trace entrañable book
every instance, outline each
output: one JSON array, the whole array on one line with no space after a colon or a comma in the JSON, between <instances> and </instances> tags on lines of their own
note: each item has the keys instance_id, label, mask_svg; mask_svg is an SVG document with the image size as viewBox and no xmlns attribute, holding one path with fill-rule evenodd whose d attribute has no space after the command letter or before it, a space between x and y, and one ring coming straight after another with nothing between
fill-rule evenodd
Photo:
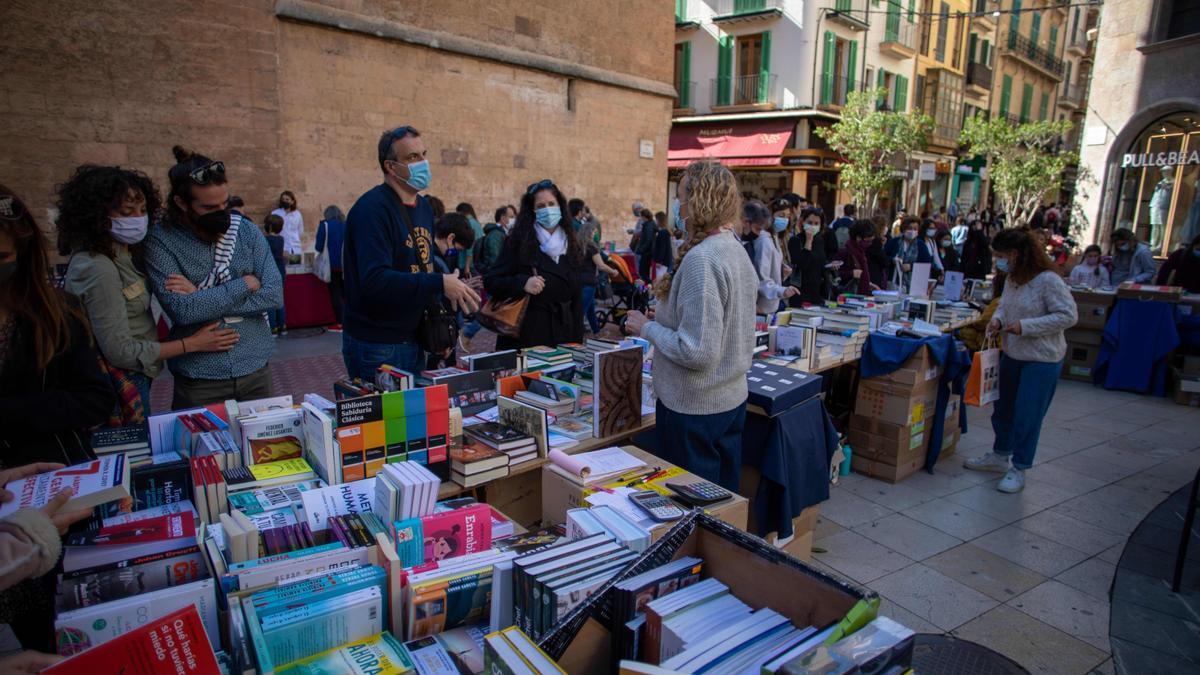
<instances>
[{"instance_id":1,"label":"entra\u00f1able book","mask_svg":"<svg viewBox=\"0 0 1200 675\"><path fill-rule=\"evenodd\" d=\"M193 604L165 614L105 643L46 668L40 672L52 675L96 675L119 672L123 675L209 675L220 672L203 620Z\"/></svg>"},{"instance_id":2,"label":"entra\u00f1able book","mask_svg":"<svg viewBox=\"0 0 1200 675\"><path fill-rule=\"evenodd\" d=\"M422 519L425 552L424 556L425 562L438 561L488 550L491 545L491 518L490 507L486 504L475 504L463 508L426 515Z\"/></svg>"},{"instance_id":3,"label":"entra\u00f1able book","mask_svg":"<svg viewBox=\"0 0 1200 675\"><path fill-rule=\"evenodd\" d=\"M129 487L130 481L129 466L124 455L118 453L80 464L15 480L4 487L15 496L13 500L0 505L0 518L11 514L22 508L41 508L64 489L71 488L74 494L61 510L66 511L86 509L130 497Z\"/></svg>"}]
</instances>

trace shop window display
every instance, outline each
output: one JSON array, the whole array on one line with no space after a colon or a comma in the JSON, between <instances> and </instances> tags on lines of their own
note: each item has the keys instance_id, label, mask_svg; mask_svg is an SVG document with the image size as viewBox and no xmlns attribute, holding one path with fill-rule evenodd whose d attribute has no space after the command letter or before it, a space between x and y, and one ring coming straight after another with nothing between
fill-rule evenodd
<instances>
[{"instance_id":1,"label":"shop window display","mask_svg":"<svg viewBox=\"0 0 1200 675\"><path fill-rule=\"evenodd\" d=\"M1193 239L1200 231L1200 114L1180 113L1162 119L1149 126L1121 158L1122 178L1114 228L1123 227L1133 230L1141 241L1147 242L1155 256L1164 257Z\"/></svg>"}]
</instances>

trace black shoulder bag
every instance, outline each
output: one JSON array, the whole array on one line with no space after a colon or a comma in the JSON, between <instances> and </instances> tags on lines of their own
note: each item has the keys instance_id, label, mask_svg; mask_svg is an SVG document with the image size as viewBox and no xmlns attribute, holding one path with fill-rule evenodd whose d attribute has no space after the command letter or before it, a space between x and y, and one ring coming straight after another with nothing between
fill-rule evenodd
<instances>
[{"instance_id":1,"label":"black shoulder bag","mask_svg":"<svg viewBox=\"0 0 1200 675\"><path fill-rule=\"evenodd\" d=\"M459 332L457 317L445 308L442 295L440 294L427 302L418 325L415 337L418 345L423 351L440 355L454 348L457 344ZM421 251L424 250L424 259L419 262L426 272L432 272L433 265L429 257L432 253L434 241L428 241L424 247L418 246L416 254L421 258ZM408 207L401 203L400 211L406 227L413 238L414 242L421 236L414 227L408 212Z\"/></svg>"}]
</instances>

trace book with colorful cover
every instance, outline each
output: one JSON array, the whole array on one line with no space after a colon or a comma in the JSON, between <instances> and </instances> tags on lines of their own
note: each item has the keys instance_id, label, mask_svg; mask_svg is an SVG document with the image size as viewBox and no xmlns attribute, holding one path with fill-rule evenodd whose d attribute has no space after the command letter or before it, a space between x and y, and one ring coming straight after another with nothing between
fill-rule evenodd
<instances>
[{"instance_id":1,"label":"book with colorful cover","mask_svg":"<svg viewBox=\"0 0 1200 675\"><path fill-rule=\"evenodd\" d=\"M0 517L8 516L22 508L41 508L64 489L71 488L74 494L60 512L92 508L106 503L130 498L130 474L125 455L118 453L80 464L15 480L3 486L16 497L0 506Z\"/></svg>"},{"instance_id":2,"label":"book with colorful cover","mask_svg":"<svg viewBox=\"0 0 1200 675\"><path fill-rule=\"evenodd\" d=\"M64 539L64 546L115 545L132 544L192 537L196 536L196 524L194 515L190 510L148 519L130 521L116 524L104 525L97 529L69 533Z\"/></svg>"},{"instance_id":3,"label":"book with colorful cover","mask_svg":"<svg viewBox=\"0 0 1200 675\"><path fill-rule=\"evenodd\" d=\"M474 425L464 430L466 435L471 437L490 447L500 450L525 445L532 437L514 428L495 422L486 422Z\"/></svg>"},{"instance_id":4,"label":"book with colorful cover","mask_svg":"<svg viewBox=\"0 0 1200 675\"><path fill-rule=\"evenodd\" d=\"M452 445L450 450L451 470L465 475L469 475L508 466L508 457L505 453L479 442L467 439L460 445Z\"/></svg>"},{"instance_id":5,"label":"book with colorful cover","mask_svg":"<svg viewBox=\"0 0 1200 675\"><path fill-rule=\"evenodd\" d=\"M202 619L195 605L188 606L150 621L133 630L40 671L52 675L94 675L118 671L124 675L210 675L220 671Z\"/></svg>"},{"instance_id":6,"label":"book with colorful cover","mask_svg":"<svg viewBox=\"0 0 1200 675\"><path fill-rule=\"evenodd\" d=\"M425 560L425 550L422 518L410 518L400 521L394 521L393 526L393 540L395 541L397 553L402 567L409 568L423 564Z\"/></svg>"},{"instance_id":7,"label":"book with colorful cover","mask_svg":"<svg viewBox=\"0 0 1200 675\"><path fill-rule=\"evenodd\" d=\"M452 629L485 621L489 618L493 576L491 564L481 568L467 571L451 576L413 585L407 625L407 638L414 639L437 634Z\"/></svg>"},{"instance_id":8,"label":"book with colorful cover","mask_svg":"<svg viewBox=\"0 0 1200 675\"><path fill-rule=\"evenodd\" d=\"M470 675L483 672L484 666L483 645L488 626L485 622L456 628L434 635L427 636L409 641L404 644L420 675Z\"/></svg>"},{"instance_id":9,"label":"book with colorful cover","mask_svg":"<svg viewBox=\"0 0 1200 675\"><path fill-rule=\"evenodd\" d=\"M426 562L438 561L488 550L491 546L491 516L490 507L486 504L475 504L454 510L430 514L422 517L422 523L424 547L424 558Z\"/></svg>"},{"instance_id":10,"label":"book with colorful cover","mask_svg":"<svg viewBox=\"0 0 1200 675\"><path fill-rule=\"evenodd\" d=\"M271 615L311 604L332 596L373 586L383 587L386 580L386 572L378 566L371 565L337 571L259 591L250 596L258 617L262 620Z\"/></svg>"},{"instance_id":11,"label":"book with colorful cover","mask_svg":"<svg viewBox=\"0 0 1200 675\"><path fill-rule=\"evenodd\" d=\"M294 504L301 504L301 493L321 487L320 481L315 480L303 480L293 483L238 492L228 495L231 508L236 509L248 516L252 516L274 511L291 509Z\"/></svg>"},{"instance_id":12,"label":"book with colorful cover","mask_svg":"<svg viewBox=\"0 0 1200 675\"><path fill-rule=\"evenodd\" d=\"M206 634L219 636L214 579L204 579L199 581L145 593L88 607L59 613L54 623L56 646L60 655L72 655L108 642L135 631L149 621L155 620L190 606L196 606Z\"/></svg>"},{"instance_id":13,"label":"book with colorful cover","mask_svg":"<svg viewBox=\"0 0 1200 675\"><path fill-rule=\"evenodd\" d=\"M382 597L381 590L377 585L322 600L267 617L261 620L263 637L273 663L287 664L315 655L348 642L367 638L384 630Z\"/></svg>"},{"instance_id":14,"label":"book with colorful cover","mask_svg":"<svg viewBox=\"0 0 1200 675\"><path fill-rule=\"evenodd\" d=\"M385 632L369 638L349 643L315 656L298 661L276 670L277 675L399 675L415 672L414 665L401 643L389 633Z\"/></svg>"},{"instance_id":15,"label":"book with colorful cover","mask_svg":"<svg viewBox=\"0 0 1200 675\"><path fill-rule=\"evenodd\" d=\"M59 579L56 600L56 611L60 612L92 606L152 591L193 582L208 577L203 551L195 544L186 547L61 574Z\"/></svg>"},{"instance_id":16,"label":"book with colorful cover","mask_svg":"<svg viewBox=\"0 0 1200 675\"><path fill-rule=\"evenodd\" d=\"M241 431L243 456L247 466L302 457L304 447L303 414L301 409L288 408L240 418L238 420Z\"/></svg>"}]
</instances>

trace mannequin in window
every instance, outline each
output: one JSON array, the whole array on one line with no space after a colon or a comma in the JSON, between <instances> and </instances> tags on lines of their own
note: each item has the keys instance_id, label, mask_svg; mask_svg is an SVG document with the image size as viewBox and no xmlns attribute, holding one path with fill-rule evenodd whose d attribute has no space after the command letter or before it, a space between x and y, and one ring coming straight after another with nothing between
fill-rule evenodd
<instances>
[{"instance_id":1,"label":"mannequin in window","mask_svg":"<svg viewBox=\"0 0 1200 675\"><path fill-rule=\"evenodd\" d=\"M1169 166L1160 167L1161 178L1155 187L1150 198L1149 211L1151 228L1150 247L1152 252L1159 252L1162 246L1164 230L1170 208L1172 195L1174 190L1174 181L1172 175L1175 169Z\"/></svg>"}]
</instances>

